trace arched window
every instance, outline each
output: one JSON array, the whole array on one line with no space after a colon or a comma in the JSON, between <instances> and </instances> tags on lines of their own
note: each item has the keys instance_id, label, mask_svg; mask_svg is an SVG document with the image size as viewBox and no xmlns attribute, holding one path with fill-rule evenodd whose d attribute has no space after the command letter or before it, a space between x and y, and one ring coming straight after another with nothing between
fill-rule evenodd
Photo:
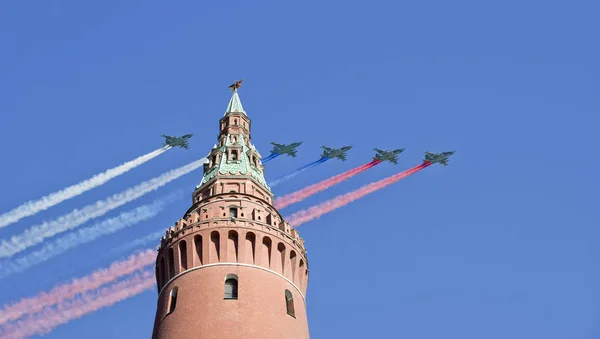
<instances>
[{"instance_id":1,"label":"arched window","mask_svg":"<svg viewBox=\"0 0 600 339\"><path fill-rule=\"evenodd\" d=\"M179 253L180 271L184 271L188 269L187 260L187 244L185 240L182 240L179 244Z\"/></svg>"},{"instance_id":2,"label":"arched window","mask_svg":"<svg viewBox=\"0 0 600 339\"><path fill-rule=\"evenodd\" d=\"M167 269L165 262L164 257L161 257L160 263L161 261L160 270L159 269L160 276L161 286L164 286L165 282L166 284L167 279L166 275Z\"/></svg>"},{"instance_id":3,"label":"arched window","mask_svg":"<svg viewBox=\"0 0 600 339\"><path fill-rule=\"evenodd\" d=\"M238 298L238 279L237 275L233 274L230 274L226 276L225 284L225 288L224 299L232 299L237 300Z\"/></svg>"},{"instance_id":4,"label":"arched window","mask_svg":"<svg viewBox=\"0 0 600 339\"><path fill-rule=\"evenodd\" d=\"M286 288L285 292L286 306L287 314L295 318L295 314L294 307L293 297L292 293L288 290Z\"/></svg>"},{"instance_id":5,"label":"arched window","mask_svg":"<svg viewBox=\"0 0 600 339\"><path fill-rule=\"evenodd\" d=\"M175 310L176 306L177 297L178 289L179 288L175 287L171 290L170 295L169 310L167 314L170 314Z\"/></svg>"},{"instance_id":6,"label":"arched window","mask_svg":"<svg viewBox=\"0 0 600 339\"><path fill-rule=\"evenodd\" d=\"M169 248L168 253L168 263L169 275L169 279L171 279L175 276L175 272L174 253L173 248Z\"/></svg>"}]
</instances>

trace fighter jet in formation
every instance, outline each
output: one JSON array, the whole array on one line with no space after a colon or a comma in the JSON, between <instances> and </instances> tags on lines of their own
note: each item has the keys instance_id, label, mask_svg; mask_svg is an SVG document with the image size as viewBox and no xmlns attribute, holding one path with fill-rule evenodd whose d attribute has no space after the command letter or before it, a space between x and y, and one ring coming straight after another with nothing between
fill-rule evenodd
<instances>
[{"instance_id":1,"label":"fighter jet in formation","mask_svg":"<svg viewBox=\"0 0 600 339\"><path fill-rule=\"evenodd\" d=\"M277 154L278 155L282 155L286 154L292 156L292 157L296 157L296 148L302 144L302 142L294 142L288 145L289 144L280 144L273 142L270 143L274 146L271 151L271 155Z\"/></svg>"},{"instance_id":2,"label":"fighter jet in formation","mask_svg":"<svg viewBox=\"0 0 600 339\"><path fill-rule=\"evenodd\" d=\"M192 137L193 134L187 134L180 137L169 136L164 134L161 136L165 138L165 141L163 145L163 146L180 147L185 149L189 149L189 146L187 140Z\"/></svg>"},{"instance_id":3,"label":"fighter jet in formation","mask_svg":"<svg viewBox=\"0 0 600 339\"><path fill-rule=\"evenodd\" d=\"M397 149L390 151L382 150L377 148L373 149L377 152L373 159L374 160L382 162L383 161L389 161L393 163L393 164L397 164L397 162L398 154L402 153L405 149Z\"/></svg>"},{"instance_id":4,"label":"fighter jet in formation","mask_svg":"<svg viewBox=\"0 0 600 339\"><path fill-rule=\"evenodd\" d=\"M448 166L447 162L449 157L455 153L455 151L447 151L449 152L433 153L429 152L425 152L425 156L424 163L440 163L445 166Z\"/></svg>"},{"instance_id":5,"label":"fighter jet in formation","mask_svg":"<svg viewBox=\"0 0 600 339\"><path fill-rule=\"evenodd\" d=\"M346 152L352 148L352 146L345 146L338 149L332 148L325 146L320 147L324 150L322 154L321 155L322 158L331 158L329 159L338 158L344 161L346 160Z\"/></svg>"}]
</instances>

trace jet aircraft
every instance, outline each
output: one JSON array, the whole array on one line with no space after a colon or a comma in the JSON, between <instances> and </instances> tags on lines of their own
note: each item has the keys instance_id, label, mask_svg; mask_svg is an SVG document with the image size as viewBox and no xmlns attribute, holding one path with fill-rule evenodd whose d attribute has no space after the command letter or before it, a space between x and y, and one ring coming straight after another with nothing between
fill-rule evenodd
<instances>
[{"instance_id":1,"label":"jet aircraft","mask_svg":"<svg viewBox=\"0 0 600 339\"><path fill-rule=\"evenodd\" d=\"M393 164L397 164L397 162L398 154L402 153L405 149L397 149L390 151L382 150L377 148L373 149L377 152L373 159L381 162L382 161L389 161L393 163Z\"/></svg>"},{"instance_id":2,"label":"jet aircraft","mask_svg":"<svg viewBox=\"0 0 600 339\"><path fill-rule=\"evenodd\" d=\"M322 158L338 158L345 162L346 159L346 152L352 148L352 146L345 146L338 149L332 148L325 146L320 147L325 150L323 152L321 155Z\"/></svg>"},{"instance_id":3,"label":"jet aircraft","mask_svg":"<svg viewBox=\"0 0 600 339\"><path fill-rule=\"evenodd\" d=\"M271 150L271 154L283 155L285 154L289 155L293 157L296 157L296 148L302 144L302 142L294 142L288 145L286 144L280 144L273 142L270 143L274 146L272 152Z\"/></svg>"},{"instance_id":4,"label":"jet aircraft","mask_svg":"<svg viewBox=\"0 0 600 339\"><path fill-rule=\"evenodd\" d=\"M187 134L180 137L169 136L164 134L161 136L165 138L165 141L163 145L164 146L169 146L174 147L178 146L187 150L189 147L187 140L192 137L193 134Z\"/></svg>"},{"instance_id":5,"label":"jet aircraft","mask_svg":"<svg viewBox=\"0 0 600 339\"><path fill-rule=\"evenodd\" d=\"M447 151L449 152L433 153L429 152L425 152L425 156L424 163L440 163L445 166L448 166L447 162L449 157L455 153L455 151Z\"/></svg>"}]
</instances>

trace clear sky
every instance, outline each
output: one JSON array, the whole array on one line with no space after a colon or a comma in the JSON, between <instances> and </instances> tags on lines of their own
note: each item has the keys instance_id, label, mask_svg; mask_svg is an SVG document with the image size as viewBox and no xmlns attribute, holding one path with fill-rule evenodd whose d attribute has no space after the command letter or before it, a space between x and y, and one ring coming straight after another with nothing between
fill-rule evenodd
<instances>
[{"instance_id":1,"label":"clear sky","mask_svg":"<svg viewBox=\"0 0 600 339\"><path fill-rule=\"evenodd\" d=\"M0 230L2 240L44 220L49 220L206 155L217 140L218 124L230 97L227 86L244 77L240 98L253 123L252 141L266 157L272 142L304 141L297 158L281 157L266 165L267 181L318 158L320 145L354 145L346 162L329 161L273 189L277 197L371 160L374 148L406 148L397 166L385 163L281 212L286 215L420 163L424 151L457 150L448 167L434 166L299 228L308 250L310 273L307 302L311 338L511 339L600 338L600 302L598 180L600 46L598 42L600 4L596 1L296 1L99 1L1 1L0 11L0 140L3 144L0 171L0 213L77 182L159 147L162 134L194 133L189 151L175 149L97 189ZM171 225L191 204L191 192L202 178L199 170L106 215L114 216L181 188L188 194L152 220L73 250L25 272L0 280L0 304L16 300L106 265L118 257L104 254L117 245ZM158 293L153 290L57 328L45 338L150 338Z\"/></svg>"}]
</instances>

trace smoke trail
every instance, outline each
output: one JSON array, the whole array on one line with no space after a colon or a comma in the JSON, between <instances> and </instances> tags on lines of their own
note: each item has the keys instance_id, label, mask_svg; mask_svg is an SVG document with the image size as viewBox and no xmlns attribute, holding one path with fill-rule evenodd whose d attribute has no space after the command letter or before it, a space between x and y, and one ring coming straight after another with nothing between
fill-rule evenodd
<instances>
[{"instance_id":1,"label":"smoke trail","mask_svg":"<svg viewBox=\"0 0 600 339\"><path fill-rule=\"evenodd\" d=\"M166 146L139 157L133 160L94 176L77 184L71 186L43 197L36 201L29 201L14 209L4 214L0 215L0 228L4 227L16 222L25 217L33 215L41 211L45 210L62 202L82 194L87 191L104 184L110 180L131 170L162 154L172 147Z\"/></svg>"},{"instance_id":2,"label":"smoke trail","mask_svg":"<svg viewBox=\"0 0 600 339\"><path fill-rule=\"evenodd\" d=\"M47 238L76 227L92 219L99 217L112 210L138 198L165 185L171 181L176 179L200 167L207 160L204 158L165 173L158 177L153 178L134 187L105 199L84 207L80 210L76 209L70 213L62 216L57 219L34 226L19 235L12 236L9 241L3 240L0 246L0 257L8 257L20 252L31 246L38 244Z\"/></svg>"},{"instance_id":3,"label":"smoke trail","mask_svg":"<svg viewBox=\"0 0 600 339\"><path fill-rule=\"evenodd\" d=\"M351 202L376 191L400 180L429 166L431 163L425 163L399 173L364 186L354 191L341 195L305 210L297 212L286 218L290 224L296 227L304 223L317 218L324 214L346 205Z\"/></svg>"},{"instance_id":4,"label":"smoke trail","mask_svg":"<svg viewBox=\"0 0 600 339\"><path fill-rule=\"evenodd\" d=\"M279 184L289 180L304 171L323 163L330 159L327 157L323 157L318 160L308 164L296 170L291 173L284 176L270 183L268 183L268 186L273 187Z\"/></svg>"},{"instance_id":5,"label":"smoke trail","mask_svg":"<svg viewBox=\"0 0 600 339\"><path fill-rule=\"evenodd\" d=\"M141 206L130 211L121 213L120 215L106 220L89 227L82 229L59 238L47 244L42 248L23 257L16 259L7 260L6 264L1 266L0 279L17 272L22 272L27 269L42 263L67 251L72 248L92 241L102 236L114 233L126 227L130 227L142 221L151 219L162 211L166 205L173 202L182 196L182 191L177 191L164 198L155 200L153 203Z\"/></svg>"},{"instance_id":6,"label":"smoke trail","mask_svg":"<svg viewBox=\"0 0 600 339\"><path fill-rule=\"evenodd\" d=\"M0 310L0 324L17 319L25 315L35 313L40 311L45 307L55 305L76 295L87 291L95 289L103 285L114 281L121 277L132 273L154 263L156 259L156 251L151 249L147 249L131 255L127 259L114 262L107 268L97 270L86 276L72 280L71 282L62 284L47 292L42 292L33 297L24 298L15 303L3 306Z\"/></svg>"},{"instance_id":7,"label":"smoke trail","mask_svg":"<svg viewBox=\"0 0 600 339\"><path fill-rule=\"evenodd\" d=\"M299 202L317 193L342 182L373 167L382 162L379 160L374 160L370 162L349 170L345 172L302 189L292 193L283 196L275 200L275 207L278 209L282 209L294 203Z\"/></svg>"},{"instance_id":8,"label":"smoke trail","mask_svg":"<svg viewBox=\"0 0 600 339\"><path fill-rule=\"evenodd\" d=\"M151 289L156 285L152 278L153 273L150 269L136 274L121 281L85 294L80 297L76 297L69 301L65 301L59 304L54 308L47 308L38 314L30 318L5 325L3 331L0 331L0 335L4 338L22 338L36 335L43 335L49 333L55 328L60 325L79 318L87 314L112 305L147 290Z\"/></svg>"},{"instance_id":9,"label":"smoke trail","mask_svg":"<svg viewBox=\"0 0 600 339\"><path fill-rule=\"evenodd\" d=\"M107 253L112 255L112 254L130 251L140 246L145 245L149 243L154 242L158 244L161 238L165 233L164 229L159 231L155 232L131 241L124 244L118 247L112 249Z\"/></svg>"},{"instance_id":10,"label":"smoke trail","mask_svg":"<svg viewBox=\"0 0 600 339\"><path fill-rule=\"evenodd\" d=\"M280 157L280 154L274 153L271 154L265 158L260 161L263 163L263 164L268 162L278 157L279 155Z\"/></svg>"}]
</instances>

